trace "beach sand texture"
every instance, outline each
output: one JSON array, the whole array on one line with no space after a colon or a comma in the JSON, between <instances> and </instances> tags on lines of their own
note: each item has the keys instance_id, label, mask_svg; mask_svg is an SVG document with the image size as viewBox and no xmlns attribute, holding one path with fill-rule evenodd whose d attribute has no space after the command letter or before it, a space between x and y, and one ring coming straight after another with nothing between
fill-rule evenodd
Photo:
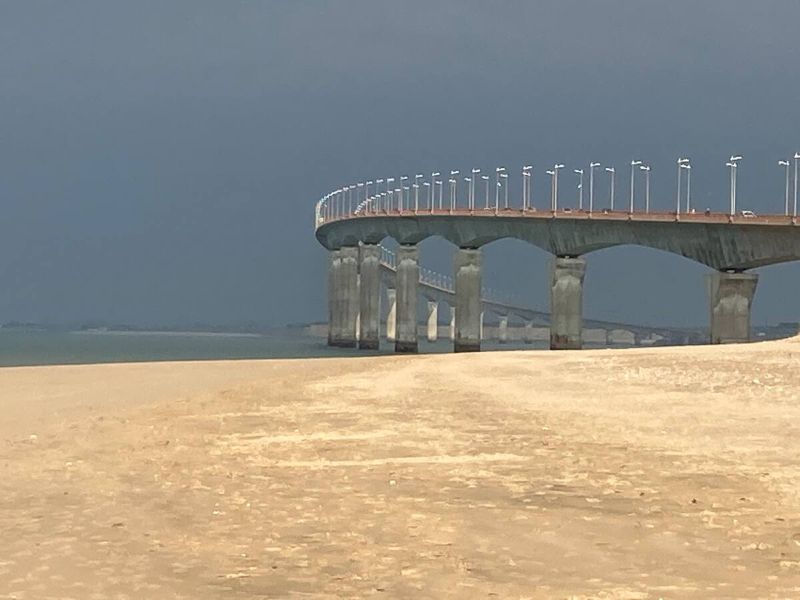
<instances>
[{"instance_id":1,"label":"beach sand texture","mask_svg":"<svg viewBox=\"0 0 800 600\"><path fill-rule=\"evenodd\" d=\"M136 364L0 369L0 599L437 598L800 598L800 340L745 345L566 352L524 352L331 359Z\"/></svg>"}]
</instances>

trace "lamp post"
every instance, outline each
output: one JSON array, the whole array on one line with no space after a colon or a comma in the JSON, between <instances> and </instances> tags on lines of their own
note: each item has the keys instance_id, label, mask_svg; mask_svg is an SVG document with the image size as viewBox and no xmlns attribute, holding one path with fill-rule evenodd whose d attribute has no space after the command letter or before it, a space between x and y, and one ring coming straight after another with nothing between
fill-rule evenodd
<instances>
[{"instance_id":1,"label":"lamp post","mask_svg":"<svg viewBox=\"0 0 800 600\"><path fill-rule=\"evenodd\" d=\"M579 175L579 179L578 190L579 194L578 199L579 208L582 209L583 207L583 177L584 173L583 169L574 169L574 173Z\"/></svg>"},{"instance_id":2,"label":"lamp post","mask_svg":"<svg viewBox=\"0 0 800 600\"><path fill-rule=\"evenodd\" d=\"M798 163L800 160L800 152L796 152L794 155L794 191L793 212L793 216L797 216L798 190Z\"/></svg>"},{"instance_id":3,"label":"lamp post","mask_svg":"<svg viewBox=\"0 0 800 600\"><path fill-rule=\"evenodd\" d=\"M635 173L635 167L642 165L642 160L632 160L630 164L631 165L630 184L630 213L632 214L634 211L634 195Z\"/></svg>"},{"instance_id":4,"label":"lamp post","mask_svg":"<svg viewBox=\"0 0 800 600\"><path fill-rule=\"evenodd\" d=\"M436 190L436 178L441 174L438 172L432 172L431 177L432 201L430 209L432 213L434 210Z\"/></svg>"},{"instance_id":5,"label":"lamp post","mask_svg":"<svg viewBox=\"0 0 800 600\"><path fill-rule=\"evenodd\" d=\"M435 182L435 185L438 186L438 206L439 210L442 210L443 206L443 181L440 180Z\"/></svg>"},{"instance_id":6,"label":"lamp post","mask_svg":"<svg viewBox=\"0 0 800 600\"><path fill-rule=\"evenodd\" d=\"M504 194L504 208L507 209L509 208L509 194L508 177L508 173L501 173L500 176L503 180Z\"/></svg>"},{"instance_id":7,"label":"lamp post","mask_svg":"<svg viewBox=\"0 0 800 600\"><path fill-rule=\"evenodd\" d=\"M409 177L407 176L402 176L399 178L400 186L400 191L399 204L401 211L405 197L405 190L408 189L403 184L404 180L408 181Z\"/></svg>"},{"instance_id":8,"label":"lamp post","mask_svg":"<svg viewBox=\"0 0 800 600\"><path fill-rule=\"evenodd\" d=\"M730 169L730 215L733 216L736 212L736 191L737 177L738 161L742 159L742 156L734 156L732 155L726 164Z\"/></svg>"},{"instance_id":9,"label":"lamp post","mask_svg":"<svg viewBox=\"0 0 800 600\"><path fill-rule=\"evenodd\" d=\"M642 165L639 169L645 172L645 212L649 214L650 204L650 181L651 165Z\"/></svg>"},{"instance_id":10,"label":"lamp post","mask_svg":"<svg viewBox=\"0 0 800 600\"><path fill-rule=\"evenodd\" d=\"M557 210L558 204L558 171L566 166L563 164L555 164L553 168L554 176L554 206L553 211Z\"/></svg>"},{"instance_id":11,"label":"lamp post","mask_svg":"<svg viewBox=\"0 0 800 600\"><path fill-rule=\"evenodd\" d=\"M484 179L485 185L485 209L487 210L490 208L489 203L489 176L484 175L481 177L483 181Z\"/></svg>"},{"instance_id":12,"label":"lamp post","mask_svg":"<svg viewBox=\"0 0 800 600\"><path fill-rule=\"evenodd\" d=\"M522 172L523 178L523 211L532 207L531 189L532 165L523 166Z\"/></svg>"},{"instance_id":13,"label":"lamp post","mask_svg":"<svg viewBox=\"0 0 800 600\"><path fill-rule=\"evenodd\" d=\"M415 182L412 186L412 187L414 191L414 214L418 214L419 204L419 185Z\"/></svg>"},{"instance_id":14,"label":"lamp post","mask_svg":"<svg viewBox=\"0 0 800 600\"><path fill-rule=\"evenodd\" d=\"M496 212L499 208L499 201L500 179L500 174L505 171L505 167L497 167L495 171L496 171L496 187L495 202L495 206Z\"/></svg>"},{"instance_id":15,"label":"lamp post","mask_svg":"<svg viewBox=\"0 0 800 600\"><path fill-rule=\"evenodd\" d=\"M547 170L546 173L547 174L551 176L551 211L555 211L554 190L554 180L555 172L551 170Z\"/></svg>"},{"instance_id":16,"label":"lamp post","mask_svg":"<svg viewBox=\"0 0 800 600\"><path fill-rule=\"evenodd\" d=\"M451 185L451 213L456 208L457 200L457 189L456 187L457 183L457 179L455 176L461 172L458 170L450 170L450 177L449 181Z\"/></svg>"},{"instance_id":17,"label":"lamp post","mask_svg":"<svg viewBox=\"0 0 800 600\"><path fill-rule=\"evenodd\" d=\"M432 187L430 182L423 182L423 186L428 188L427 192L428 209L432 214L433 210Z\"/></svg>"},{"instance_id":18,"label":"lamp post","mask_svg":"<svg viewBox=\"0 0 800 600\"><path fill-rule=\"evenodd\" d=\"M393 178L386 178L386 182L387 200L386 209L387 213L391 209L393 201L393 197L394 191L390 184L392 184L396 179L392 177Z\"/></svg>"},{"instance_id":19,"label":"lamp post","mask_svg":"<svg viewBox=\"0 0 800 600\"><path fill-rule=\"evenodd\" d=\"M614 209L615 184L615 167L606 167L604 170L610 174L610 210L613 211Z\"/></svg>"},{"instance_id":20,"label":"lamp post","mask_svg":"<svg viewBox=\"0 0 800 600\"><path fill-rule=\"evenodd\" d=\"M475 209L475 205L476 189L478 175L480 174L481 169L477 168L473 168L471 171L470 199L470 207L473 211Z\"/></svg>"},{"instance_id":21,"label":"lamp post","mask_svg":"<svg viewBox=\"0 0 800 600\"><path fill-rule=\"evenodd\" d=\"M689 158L677 158L677 187L676 210L676 214L679 214L681 211L681 181L682 169L685 165L689 164Z\"/></svg>"},{"instance_id":22,"label":"lamp post","mask_svg":"<svg viewBox=\"0 0 800 600\"><path fill-rule=\"evenodd\" d=\"M380 210L381 204L381 194L379 188L380 184L384 182L384 179L376 179L376 193L375 195L377 199L378 197L378 202L376 203L375 204L373 212L378 212L376 211Z\"/></svg>"},{"instance_id":23,"label":"lamp post","mask_svg":"<svg viewBox=\"0 0 800 600\"><path fill-rule=\"evenodd\" d=\"M467 185L468 193L468 208L471 212L472 208L472 178L470 177L465 177L464 180Z\"/></svg>"},{"instance_id":24,"label":"lamp post","mask_svg":"<svg viewBox=\"0 0 800 600\"><path fill-rule=\"evenodd\" d=\"M590 162L589 169L590 167L589 188L589 212L592 213L593 211L594 182L594 169L600 166L600 163L596 162Z\"/></svg>"},{"instance_id":25,"label":"lamp post","mask_svg":"<svg viewBox=\"0 0 800 600\"><path fill-rule=\"evenodd\" d=\"M777 165L785 167L785 215L789 217L789 200L790 178L790 162L787 160L779 160Z\"/></svg>"},{"instance_id":26,"label":"lamp post","mask_svg":"<svg viewBox=\"0 0 800 600\"><path fill-rule=\"evenodd\" d=\"M369 186L373 184L373 181L366 181L365 184L365 202L369 197Z\"/></svg>"},{"instance_id":27,"label":"lamp post","mask_svg":"<svg viewBox=\"0 0 800 600\"><path fill-rule=\"evenodd\" d=\"M691 172L692 166L688 162L679 166L680 169L685 169L687 172L686 199L686 211L688 214L691 210Z\"/></svg>"}]
</instances>

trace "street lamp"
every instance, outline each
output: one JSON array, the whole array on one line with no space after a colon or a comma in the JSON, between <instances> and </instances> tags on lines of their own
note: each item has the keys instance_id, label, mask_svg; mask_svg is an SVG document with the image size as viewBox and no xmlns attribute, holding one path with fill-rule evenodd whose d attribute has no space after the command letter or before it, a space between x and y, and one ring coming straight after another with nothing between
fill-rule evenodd
<instances>
[{"instance_id":1,"label":"street lamp","mask_svg":"<svg viewBox=\"0 0 800 600\"><path fill-rule=\"evenodd\" d=\"M428 210L429 210L432 214L433 210L432 187L430 182L423 182L423 186L428 188L427 193Z\"/></svg>"},{"instance_id":2,"label":"street lamp","mask_svg":"<svg viewBox=\"0 0 800 600\"><path fill-rule=\"evenodd\" d=\"M677 158L677 189L676 210L676 214L680 213L681 199L681 180L682 168L689 164L689 158Z\"/></svg>"},{"instance_id":3,"label":"street lamp","mask_svg":"<svg viewBox=\"0 0 800 600\"><path fill-rule=\"evenodd\" d=\"M611 167L606 167L604 170L610 174L610 210L613 211L614 209L615 184L615 168Z\"/></svg>"},{"instance_id":4,"label":"street lamp","mask_svg":"<svg viewBox=\"0 0 800 600\"><path fill-rule=\"evenodd\" d=\"M403 185L404 180L408 180L410 178L407 176L402 176L399 178L400 186L400 196L399 205L402 211L402 207L404 199L405 194L404 190L408 189Z\"/></svg>"},{"instance_id":5,"label":"street lamp","mask_svg":"<svg viewBox=\"0 0 800 600\"><path fill-rule=\"evenodd\" d=\"M649 214L650 202L650 179L651 165L642 165L639 169L645 172L646 189L645 194L645 205L646 209L645 212Z\"/></svg>"},{"instance_id":6,"label":"street lamp","mask_svg":"<svg viewBox=\"0 0 800 600\"><path fill-rule=\"evenodd\" d=\"M558 204L558 171L566 166L563 164L555 164L553 168L554 176L554 181L553 202L554 200L553 209L554 211L557 210Z\"/></svg>"},{"instance_id":7,"label":"street lamp","mask_svg":"<svg viewBox=\"0 0 800 600\"><path fill-rule=\"evenodd\" d=\"M686 212L689 213L691 209L691 171L692 167L691 164L686 163L684 164L680 164L679 168L688 170L687 171L686 200Z\"/></svg>"},{"instance_id":8,"label":"street lamp","mask_svg":"<svg viewBox=\"0 0 800 600\"><path fill-rule=\"evenodd\" d=\"M418 214L419 202L419 185L415 182L415 183L411 185L414 191L414 214Z\"/></svg>"},{"instance_id":9,"label":"street lamp","mask_svg":"<svg viewBox=\"0 0 800 600\"><path fill-rule=\"evenodd\" d=\"M439 210L442 210L443 206L443 181L435 181L435 185L438 186L438 206Z\"/></svg>"},{"instance_id":10,"label":"street lamp","mask_svg":"<svg viewBox=\"0 0 800 600\"><path fill-rule=\"evenodd\" d=\"M507 209L509 208L509 194L508 177L508 173L501 173L500 176L503 180L504 192L504 208Z\"/></svg>"},{"instance_id":11,"label":"street lamp","mask_svg":"<svg viewBox=\"0 0 800 600\"><path fill-rule=\"evenodd\" d=\"M475 195L477 181L477 177L481 170L482 169L476 168L471 169L472 177L471 175L470 196L470 208L474 210L475 206Z\"/></svg>"},{"instance_id":12,"label":"street lamp","mask_svg":"<svg viewBox=\"0 0 800 600\"><path fill-rule=\"evenodd\" d=\"M440 172L432 172L431 177L431 187L433 195L432 196L432 202L430 208L431 212L435 211L434 210L435 199L436 191L436 177L440 176Z\"/></svg>"},{"instance_id":13,"label":"street lamp","mask_svg":"<svg viewBox=\"0 0 800 600\"><path fill-rule=\"evenodd\" d=\"M555 212L554 189L554 181L555 171L551 170L547 170L546 173L547 174L551 176L551 210Z\"/></svg>"},{"instance_id":14,"label":"street lamp","mask_svg":"<svg viewBox=\"0 0 800 600\"><path fill-rule=\"evenodd\" d=\"M472 210L473 206L472 205L472 178L468 177L463 178L466 184L467 182L468 196L468 210Z\"/></svg>"},{"instance_id":15,"label":"street lamp","mask_svg":"<svg viewBox=\"0 0 800 600\"><path fill-rule=\"evenodd\" d=\"M533 165L528 165L523 167L522 171L523 177L523 211L532 206L531 189L531 182Z\"/></svg>"},{"instance_id":16,"label":"street lamp","mask_svg":"<svg viewBox=\"0 0 800 600\"><path fill-rule=\"evenodd\" d=\"M496 211L499 207L499 201L500 179L500 173L505 172L505 167L496 167L496 188L495 201L495 205Z\"/></svg>"},{"instance_id":17,"label":"street lamp","mask_svg":"<svg viewBox=\"0 0 800 600\"><path fill-rule=\"evenodd\" d=\"M594 178L594 169L600 166L600 163L596 162L590 162L589 169L590 167L589 188L589 212L591 213L593 210L593 204L594 186L593 182Z\"/></svg>"},{"instance_id":18,"label":"street lamp","mask_svg":"<svg viewBox=\"0 0 800 600\"><path fill-rule=\"evenodd\" d=\"M730 214L731 216L735 215L736 209L736 189L737 177L738 161L742 159L742 156L731 156L728 163L725 164L730 168Z\"/></svg>"},{"instance_id":19,"label":"street lamp","mask_svg":"<svg viewBox=\"0 0 800 600\"><path fill-rule=\"evenodd\" d=\"M583 207L583 177L584 173L583 169L574 169L574 173L579 175L579 183L578 187L579 195L579 208L582 209Z\"/></svg>"},{"instance_id":20,"label":"street lamp","mask_svg":"<svg viewBox=\"0 0 800 600\"><path fill-rule=\"evenodd\" d=\"M790 178L790 162L787 160L779 160L777 165L785 167L785 215L788 216L789 214L789 200Z\"/></svg>"},{"instance_id":21,"label":"street lamp","mask_svg":"<svg viewBox=\"0 0 800 600\"><path fill-rule=\"evenodd\" d=\"M798 163L800 160L800 152L796 152L794 155L794 193L793 214L796 218L797 214L798 192Z\"/></svg>"},{"instance_id":22,"label":"street lamp","mask_svg":"<svg viewBox=\"0 0 800 600\"><path fill-rule=\"evenodd\" d=\"M451 190L451 212L456 207L457 201L457 197L456 186L457 180L455 176L461 172L458 170L450 170L450 177L449 181Z\"/></svg>"},{"instance_id":23,"label":"street lamp","mask_svg":"<svg viewBox=\"0 0 800 600\"><path fill-rule=\"evenodd\" d=\"M642 165L642 160L632 160L630 164L631 165L630 188L630 213L632 214L634 211L634 194L635 172L635 167Z\"/></svg>"},{"instance_id":24,"label":"street lamp","mask_svg":"<svg viewBox=\"0 0 800 600\"><path fill-rule=\"evenodd\" d=\"M490 208L489 203L489 176L484 175L480 177L484 180L485 184L485 209L487 210Z\"/></svg>"}]
</instances>

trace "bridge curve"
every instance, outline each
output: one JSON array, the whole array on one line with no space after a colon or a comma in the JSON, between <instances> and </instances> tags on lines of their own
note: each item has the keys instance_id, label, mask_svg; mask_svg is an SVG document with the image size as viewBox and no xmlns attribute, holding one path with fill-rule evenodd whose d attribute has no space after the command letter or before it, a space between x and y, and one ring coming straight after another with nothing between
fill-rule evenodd
<instances>
[{"instance_id":1,"label":"bridge curve","mask_svg":"<svg viewBox=\"0 0 800 600\"><path fill-rule=\"evenodd\" d=\"M399 210L394 214L364 214L329 220L320 224L316 231L317 240L329 250L362 243L375 244L390 236L402 245L412 245L434 236L440 236L460 248L478 248L505 237L522 240L557 256L578 257L601 249L623 245L635 245L653 248L680 255L720 271L741 271L778 263L800 260L800 229L792 217L752 217L686 214L660 213L634 214L607 211L603 213L541 212L514 210L492 212L462 210L417 214Z\"/></svg>"}]
</instances>

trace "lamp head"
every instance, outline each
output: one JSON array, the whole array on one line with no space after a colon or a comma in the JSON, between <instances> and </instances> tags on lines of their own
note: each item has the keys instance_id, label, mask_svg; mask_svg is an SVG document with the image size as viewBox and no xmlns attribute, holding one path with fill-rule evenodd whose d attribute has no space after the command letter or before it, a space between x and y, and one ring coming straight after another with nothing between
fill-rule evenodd
<instances>
[{"instance_id":1,"label":"lamp head","mask_svg":"<svg viewBox=\"0 0 800 600\"><path fill-rule=\"evenodd\" d=\"M632 160L631 162L631 166L637 166L642 164L642 161L640 160Z\"/></svg>"},{"instance_id":2,"label":"lamp head","mask_svg":"<svg viewBox=\"0 0 800 600\"><path fill-rule=\"evenodd\" d=\"M790 164L788 160L779 160L778 163L778 165L788 167Z\"/></svg>"},{"instance_id":3,"label":"lamp head","mask_svg":"<svg viewBox=\"0 0 800 600\"><path fill-rule=\"evenodd\" d=\"M615 168L611 167L607 167L606 166L605 171L612 173L615 173Z\"/></svg>"},{"instance_id":4,"label":"lamp head","mask_svg":"<svg viewBox=\"0 0 800 600\"><path fill-rule=\"evenodd\" d=\"M740 156L731 156L729 160L731 161L729 162L735 162L742 159L744 157Z\"/></svg>"},{"instance_id":5,"label":"lamp head","mask_svg":"<svg viewBox=\"0 0 800 600\"><path fill-rule=\"evenodd\" d=\"M583 170L581 169L574 169L574 173L581 175L583 175Z\"/></svg>"},{"instance_id":6,"label":"lamp head","mask_svg":"<svg viewBox=\"0 0 800 600\"><path fill-rule=\"evenodd\" d=\"M600 163L598 162L590 162L590 168L592 168L600 166Z\"/></svg>"}]
</instances>

